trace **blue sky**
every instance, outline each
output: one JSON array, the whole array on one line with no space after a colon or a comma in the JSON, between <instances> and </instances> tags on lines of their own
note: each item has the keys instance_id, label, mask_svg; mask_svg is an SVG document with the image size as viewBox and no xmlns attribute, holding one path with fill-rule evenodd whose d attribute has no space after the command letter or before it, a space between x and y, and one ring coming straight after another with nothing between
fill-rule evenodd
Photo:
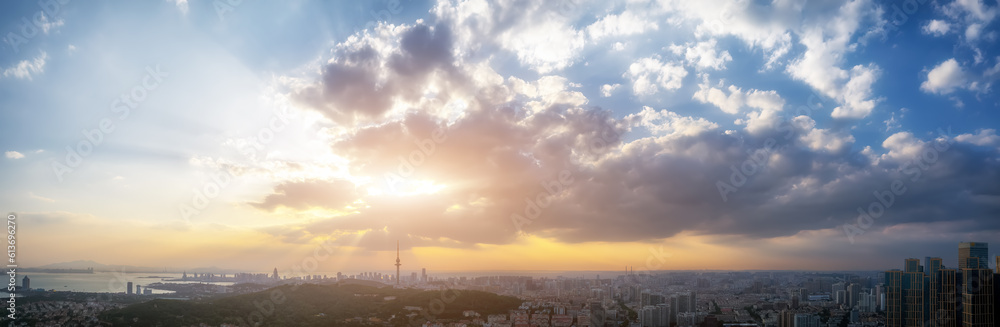
<instances>
[{"instance_id":1,"label":"blue sky","mask_svg":"<svg viewBox=\"0 0 1000 327\"><path fill-rule=\"evenodd\" d=\"M568 251L575 246L610 247L624 251L651 246L707 250L735 263L724 267L679 255L677 268L853 268L882 268L905 257L954 256L953 245L962 240L989 241L998 235L1000 207L1000 109L995 83L1000 76L997 23L1000 7L995 1L644 1L412 0L251 2L193 1L7 3L0 12L0 129L0 181L0 206L25 217L27 251L36 265L80 259L146 261L180 260L179 265L223 264L253 268L257 252L269 260L283 260L328 241L357 256L325 267L372 264L369 253L386 255L393 240L402 239L409 251L461 258L488 257L504 249ZM565 170L578 181L544 197L549 204L526 224L517 222L535 195ZM861 223L856 208L867 207L896 180L907 187L873 224ZM560 269L618 269L616 254L556 265ZM479 269L524 268L545 269L546 260L515 263L477 262ZM764 158L743 171L745 186L732 173L753 158ZM174 239L189 240L190 248L163 250ZM186 250L206 247L217 249L190 259ZM395 183L388 176L399 175L401 163L414 167ZM449 136L446 140L428 139L435 126ZM91 150L71 164L82 143ZM642 249L627 260L644 261ZM99 235L96 242L76 234Z\"/></svg>"}]
</instances>

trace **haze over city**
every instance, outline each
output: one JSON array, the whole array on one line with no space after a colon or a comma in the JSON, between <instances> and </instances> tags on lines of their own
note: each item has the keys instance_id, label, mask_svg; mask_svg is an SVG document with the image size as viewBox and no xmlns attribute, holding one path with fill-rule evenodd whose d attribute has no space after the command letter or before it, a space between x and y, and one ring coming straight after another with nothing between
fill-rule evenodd
<instances>
[{"instance_id":1,"label":"haze over city","mask_svg":"<svg viewBox=\"0 0 1000 327\"><path fill-rule=\"evenodd\" d=\"M323 251L315 271L393 271L398 240L404 276L425 267L432 271L622 271L627 265L637 270L883 270L900 267L903 258L939 257L954 266L958 242L997 242L1000 228L1000 113L994 83L1000 76L996 1L519 1L177 1L8 3L0 11L0 130L0 207L17 216L20 266L29 267L86 259L105 264L171 268L216 267L254 272L284 271Z\"/></svg>"}]
</instances>

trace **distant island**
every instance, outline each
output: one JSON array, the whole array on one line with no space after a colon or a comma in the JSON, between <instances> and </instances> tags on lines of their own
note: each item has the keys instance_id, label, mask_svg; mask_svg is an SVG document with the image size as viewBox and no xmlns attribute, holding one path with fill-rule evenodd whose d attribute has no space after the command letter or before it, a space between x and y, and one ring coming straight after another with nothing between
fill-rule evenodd
<instances>
[{"instance_id":1,"label":"distant island","mask_svg":"<svg viewBox=\"0 0 1000 327\"><path fill-rule=\"evenodd\" d=\"M50 273L76 273L93 274L95 269L91 268L82 269L62 268L22 268L20 272L27 272Z\"/></svg>"}]
</instances>

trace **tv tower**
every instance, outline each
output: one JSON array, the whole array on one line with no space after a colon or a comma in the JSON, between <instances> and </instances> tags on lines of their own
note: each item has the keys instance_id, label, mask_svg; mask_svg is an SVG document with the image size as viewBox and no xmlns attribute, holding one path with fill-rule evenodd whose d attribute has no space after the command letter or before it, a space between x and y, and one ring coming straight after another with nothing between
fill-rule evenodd
<instances>
[{"instance_id":1,"label":"tv tower","mask_svg":"<svg viewBox=\"0 0 1000 327\"><path fill-rule=\"evenodd\" d=\"M397 270L396 278L396 282L397 286L399 285L400 281L400 267L401 265L399 255L399 242L397 239L397 256L395 265Z\"/></svg>"}]
</instances>

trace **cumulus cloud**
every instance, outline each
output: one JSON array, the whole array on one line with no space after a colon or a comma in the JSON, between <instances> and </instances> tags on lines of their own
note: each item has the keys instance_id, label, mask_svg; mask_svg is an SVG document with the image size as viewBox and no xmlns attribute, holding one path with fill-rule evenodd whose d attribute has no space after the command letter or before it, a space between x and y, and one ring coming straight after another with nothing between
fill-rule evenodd
<instances>
[{"instance_id":1,"label":"cumulus cloud","mask_svg":"<svg viewBox=\"0 0 1000 327\"><path fill-rule=\"evenodd\" d=\"M745 119L736 120L738 124L745 124L748 131L754 134L773 129L780 121L779 113L784 109L785 101L776 91L770 90L766 91L754 89L744 91L735 85L731 85L724 90L710 85L707 76L703 76L703 82L699 84L699 90L693 96L693 100L714 105L729 114L738 114L747 110ZM724 87L720 82L719 87Z\"/></svg>"},{"instance_id":2,"label":"cumulus cloud","mask_svg":"<svg viewBox=\"0 0 1000 327\"><path fill-rule=\"evenodd\" d=\"M25 157L22 153L15 151L6 151L5 153L5 157L9 159L20 159Z\"/></svg>"},{"instance_id":3,"label":"cumulus cloud","mask_svg":"<svg viewBox=\"0 0 1000 327\"><path fill-rule=\"evenodd\" d=\"M981 129L975 134L968 133L957 135L954 139L959 142L963 142L981 146L991 146L996 147L1000 146L1000 136L997 135L995 129Z\"/></svg>"},{"instance_id":4,"label":"cumulus cloud","mask_svg":"<svg viewBox=\"0 0 1000 327\"><path fill-rule=\"evenodd\" d=\"M946 34L951 30L951 26L948 22L941 20L935 20L937 19L928 21L922 28L922 31L926 34L937 36L942 36Z\"/></svg>"},{"instance_id":5,"label":"cumulus cloud","mask_svg":"<svg viewBox=\"0 0 1000 327\"><path fill-rule=\"evenodd\" d=\"M477 51L498 47L514 53L522 64L543 74L563 69L575 63L585 44L585 32L577 30L572 24L572 20L575 16L571 9L559 2L514 1L498 2L488 2L483 0L461 1L444 0L438 2L432 11L440 20L449 22L454 26L460 26L463 32L456 35L456 42L462 46L456 47L460 51L470 51L470 55Z\"/></svg>"},{"instance_id":6,"label":"cumulus cloud","mask_svg":"<svg viewBox=\"0 0 1000 327\"><path fill-rule=\"evenodd\" d=\"M681 88L684 78L689 73L681 65L667 62L665 63L654 57L648 57L639 59L630 65L627 72L622 76L631 79L633 88L634 95L653 95L660 91L661 87L664 90L675 90Z\"/></svg>"},{"instance_id":7,"label":"cumulus cloud","mask_svg":"<svg viewBox=\"0 0 1000 327\"><path fill-rule=\"evenodd\" d=\"M732 57L727 50L717 51L717 42L714 38L710 40L699 42L695 44L688 44L683 46L679 45L671 45L670 49L674 54L683 56L688 63L699 69L705 69L724 70L727 62L732 61Z\"/></svg>"},{"instance_id":8,"label":"cumulus cloud","mask_svg":"<svg viewBox=\"0 0 1000 327\"><path fill-rule=\"evenodd\" d=\"M590 38L595 40L599 40L606 37L617 37L640 34L649 30L657 30L658 26L656 22L640 16L630 10L626 10L620 14L610 14L603 17L586 28L587 33Z\"/></svg>"},{"instance_id":9,"label":"cumulus cloud","mask_svg":"<svg viewBox=\"0 0 1000 327\"><path fill-rule=\"evenodd\" d=\"M937 65L928 73L927 78L921 85L921 90L929 93L942 94L948 94L959 88L967 88L969 85L968 75L958 62L953 57Z\"/></svg>"},{"instance_id":10,"label":"cumulus cloud","mask_svg":"<svg viewBox=\"0 0 1000 327\"><path fill-rule=\"evenodd\" d=\"M866 232L892 237L894 228L948 224L957 214L975 222L946 226L952 233L1000 229L993 218L1000 205L980 199L999 196L997 150L981 148L996 133L982 132L957 137L948 150L937 150L934 163L918 160L943 144L940 137L923 137L901 130L877 145L857 150L850 126L823 126L810 116L781 117L786 102L779 92L704 80L691 98L737 116L745 130L725 130L717 123L674 108L596 108L571 80L558 74L559 60L549 62L549 73L530 78L506 76L492 69L480 50L491 47L514 53L532 46L492 43L492 37L535 24L513 14L524 11L532 15L544 5L530 4L514 12L514 5L443 1L433 10L441 22L383 27L334 47L334 57L319 68L325 73L291 91L307 107L341 124L330 132L329 150L341 159L353 182L337 187L294 180L282 182L253 205L265 210L352 207L335 215L264 231L298 242L320 236L367 249L381 249L398 238L416 246L474 247L486 244L509 244L525 233L562 242L633 242L670 238L684 233L751 242L810 236L820 243L847 242L840 227L857 219L855 208L873 202L872 192L886 189L894 180L905 180L908 191ZM807 52L794 58L787 73L838 102L834 117L866 117L879 100L870 91L881 70L873 64L848 65L845 57L861 18L867 1L837 4L832 18L822 18L817 7L798 8L780 1L769 7L757 2L738 2L749 14L735 14L724 32L700 25L702 35L733 35L763 50L776 66L795 33ZM680 89L688 73L682 64L651 56L628 62L624 75L636 96ZM386 189L386 174L436 187L405 196L363 190ZM690 20L707 18L713 3L683 1L667 4ZM541 71L544 64L519 56L525 67ZM816 18L815 28L790 28L791 24ZM617 84L601 85L601 95L611 95ZM688 60L685 46L683 60L697 66L701 56ZM720 190L720 182L733 188ZM910 175L915 166L920 176Z\"/></svg>"},{"instance_id":11,"label":"cumulus cloud","mask_svg":"<svg viewBox=\"0 0 1000 327\"><path fill-rule=\"evenodd\" d=\"M609 97L622 85L621 84L614 84L605 84L601 86L601 90L600 90L603 97Z\"/></svg>"}]
</instances>

